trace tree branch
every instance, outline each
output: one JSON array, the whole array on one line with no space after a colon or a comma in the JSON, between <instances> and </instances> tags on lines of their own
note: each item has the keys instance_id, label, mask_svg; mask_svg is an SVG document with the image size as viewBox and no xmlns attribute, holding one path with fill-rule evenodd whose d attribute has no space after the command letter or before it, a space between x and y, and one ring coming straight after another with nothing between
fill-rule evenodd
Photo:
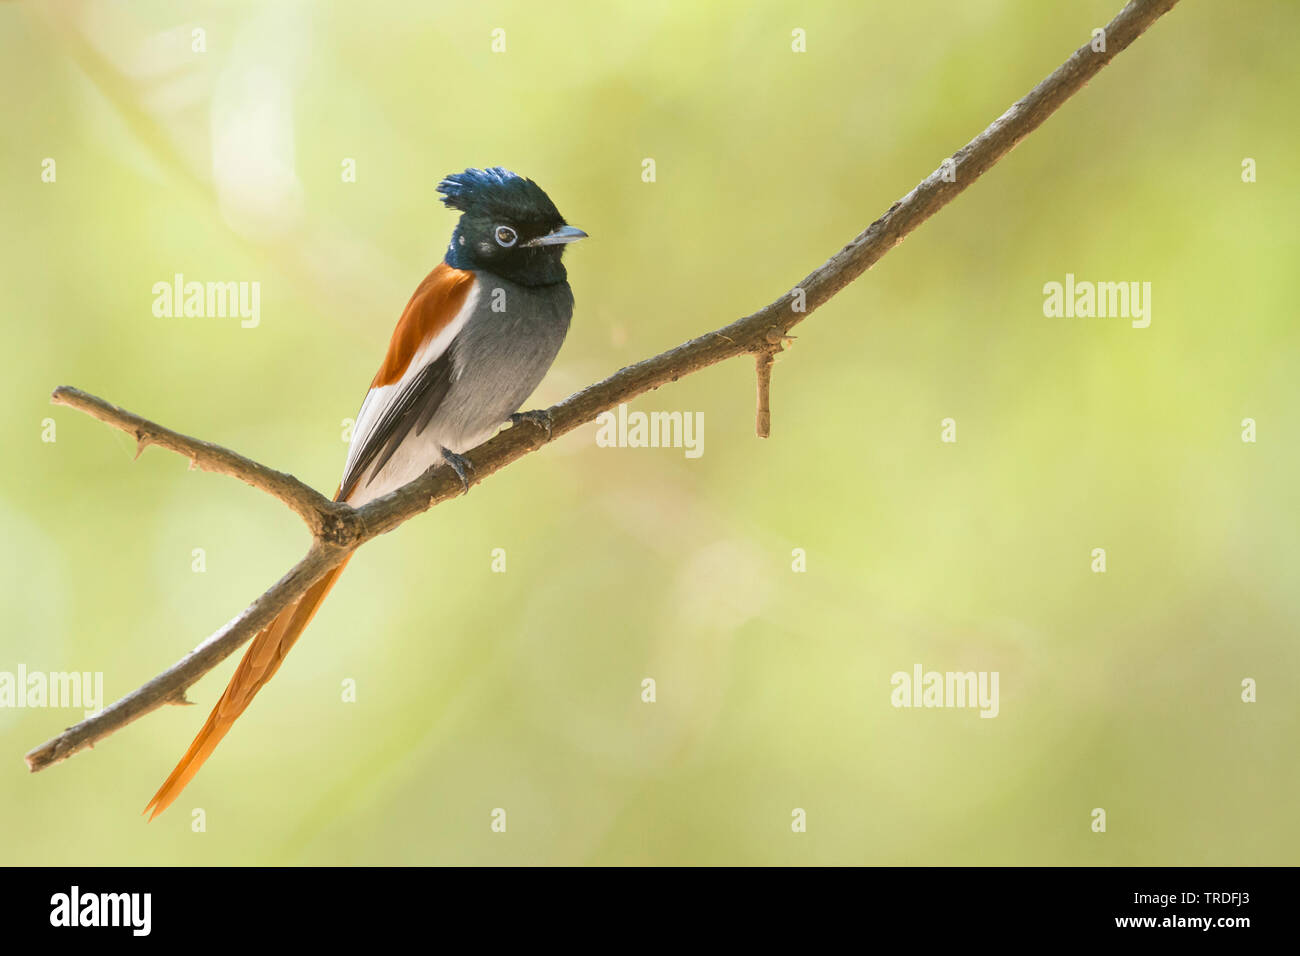
<instances>
[{"instance_id":1,"label":"tree branch","mask_svg":"<svg viewBox=\"0 0 1300 956\"><path fill-rule=\"evenodd\" d=\"M754 354L759 378L758 431L764 435L771 359L792 328L855 279L986 172L1179 0L1131 0L1105 29L1105 51L1095 52L1088 43L907 194L852 241L790 291L754 313L622 370L549 408L552 424L549 434L528 422L510 427L466 455L472 462L471 484L479 482L551 440L644 393L699 370L743 354ZM29 768L34 772L66 758L167 702L184 702L184 690L258 633L317 580L362 544L461 492L461 482L450 469L441 466L398 490L356 509L331 501L298 480L213 444L186 437L73 388L57 388L52 401L79 409L136 436L141 449L152 443L189 457L198 467L231 475L280 499L303 518L314 535L308 555L241 614L175 665L142 687L27 754Z\"/></svg>"},{"instance_id":2,"label":"tree branch","mask_svg":"<svg viewBox=\"0 0 1300 956\"><path fill-rule=\"evenodd\" d=\"M243 612L188 654L174 666L108 707L77 724L28 753L25 758L29 768L33 772L62 761L122 727L168 703L186 704L185 690L275 619L281 610L295 602L315 581L341 562L348 552L316 543L299 563Z\"/></svg>"},{"instance_id":3,"label":"tree branch","mask_svg":"<svg viewBox=\"0 0 1300 956\"><path fill-rule=\"evenodd\" d=\"M137 443L136 458L151 444L165 448L190 459L191 467L232 476L279 499L302 518L314 536L320 536L340 506L291 475L277 471L220 446L175 432L75 388L64 386L55 389L51 397L51 403L72 407L132 435Z\"/></svg>"}]
</instances>

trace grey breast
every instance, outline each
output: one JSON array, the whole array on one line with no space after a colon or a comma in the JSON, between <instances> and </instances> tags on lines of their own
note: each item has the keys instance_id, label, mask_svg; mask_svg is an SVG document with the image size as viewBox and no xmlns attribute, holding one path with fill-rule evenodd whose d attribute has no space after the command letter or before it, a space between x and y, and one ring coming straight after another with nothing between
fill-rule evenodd
<instances>
[{"instance_id":1,"label":"grey breast","mask_svg":"<svg viewBox=\"0 0 1300 956\"><path fill-rule=\"evenodd\" d=\"M475 309L451 346L452 382L433 419L437 433L447 436L452 448L504 423L534 391L551 366L568 332L574 301L568 282L544 287L526 287L480 271L478 278L480 289Z\"/></svg>"}]
</instances>

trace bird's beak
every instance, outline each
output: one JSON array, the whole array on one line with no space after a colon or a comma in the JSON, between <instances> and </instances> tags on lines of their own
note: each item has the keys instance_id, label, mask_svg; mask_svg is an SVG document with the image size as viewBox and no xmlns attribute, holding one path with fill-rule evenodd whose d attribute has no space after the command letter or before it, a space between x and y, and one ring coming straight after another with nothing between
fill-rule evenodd
<instances>
[{"instance_id":1,"label":"bird's beak","mask_svg":"<svg viewBox=\"0 0 1300 956\"><path fill-rule=\"evenodd\" d=\"M531 247L557 245L570 243L588 237L587 233L573 226L564 225L546 234L523 243L523 247Z\"/></svg>"}]
</instances>

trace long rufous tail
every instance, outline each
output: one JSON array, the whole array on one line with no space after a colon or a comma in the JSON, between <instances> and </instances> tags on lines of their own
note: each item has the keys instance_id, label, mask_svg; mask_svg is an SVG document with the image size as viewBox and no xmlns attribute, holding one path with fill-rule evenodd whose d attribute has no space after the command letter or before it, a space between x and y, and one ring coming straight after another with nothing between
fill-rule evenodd
<instances>
[{"instance_id":1,"label":"long rufous tail","mask_svg":"<svg viewBox=\"0 0 1300 956\"><path fill-rule=\"evenodd\" d=\"M260 689L275 674L284 658L308 624L347 563L346 559L309 588L297 602L286 609L254 638L225 691L184 756L144 810L151 820L164 811L181 793Z\"/></svg>"}]
</instances>

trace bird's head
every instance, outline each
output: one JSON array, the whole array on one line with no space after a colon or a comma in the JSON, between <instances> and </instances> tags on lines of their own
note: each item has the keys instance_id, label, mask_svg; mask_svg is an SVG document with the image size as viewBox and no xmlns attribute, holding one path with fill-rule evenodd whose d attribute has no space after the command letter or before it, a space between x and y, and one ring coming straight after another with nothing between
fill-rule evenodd
<instances>
[{"instance_id":1,"label":"bird's head","mask_svg":"<svg viewBox=\"0 0 1300 956\"><path fill-rule=\"evenodd\" d=\"M445 177L436 187L448 207L462 211L445 259L454 268L486 271L524 285L539 286L563 282L567 275L561 259L566 244L587 236L585 232L568 225L551 200L536 183L497 166L489 169L471 169Z\"/></svg>"}]
</instances>

